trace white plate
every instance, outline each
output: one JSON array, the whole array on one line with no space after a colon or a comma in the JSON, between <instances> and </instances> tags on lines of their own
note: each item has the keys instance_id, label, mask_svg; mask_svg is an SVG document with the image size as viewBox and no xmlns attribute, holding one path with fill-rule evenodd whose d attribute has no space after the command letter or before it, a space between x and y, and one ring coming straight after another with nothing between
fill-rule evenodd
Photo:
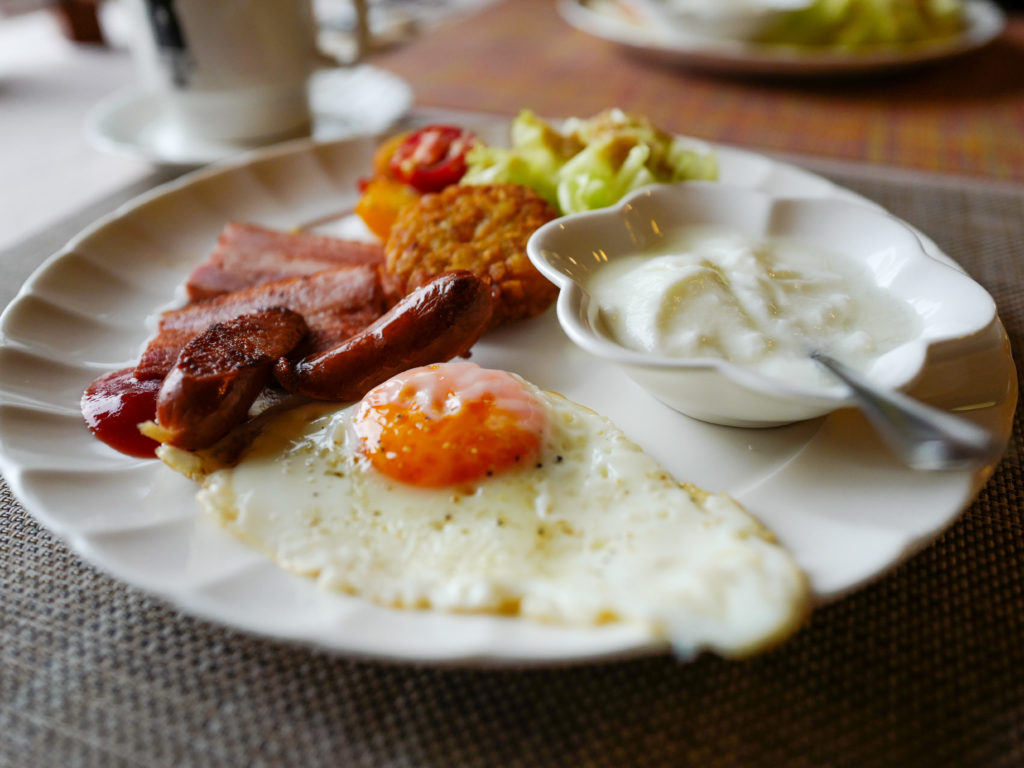
<instances>
[{"instance_id":1,"label":"white plate","mask_svg":"<svg viewBox=\"0 0 1024 768\"><path fill-rule=\"evenodd\" d=\"M253 149L252 144L200 139L186 135L174 124L164 119L160 95L153 91L131 88L111 95L97 104L87 116L85 126L86 136L95 147L104 151L141 158L160 165L193 167L210 163ZM309 90L313 115L313 137L320 141L384 132L408 112L413 102L413 90L406 81L387 71L368 65L354 67L322 70L312 76Z\"/></svg>"},{"instance_id":2,"label":"white plate","mask_svg":"<svg viewBox=\"0 0 1024 768\"><path fill-rule=\"evenodd\" d=\"M851 75L897 69L950 58L981 48L1000 35L1006 23L1005 14L990 0L966 0L967 28L959 35L945 40L894 50L881 49L857 52L801 49L795 47L758 44L686 33L674 28L649 26L633 23L607 9L609 3L591 0L559 0L558 7L563 18L571 25L588 34L617 44L634 53L676 65L728 74L787 76Z\"/></svg>"},{"instance_id":3,"label":"white plate","mask_svg":"<svg viewBox=\"0 0 1024 768\"><path fill-rule=\"evenodd\" d=\"M98 374L135 363L156 309L171 302L189 269L208 254L225 220L244 219L279 228L314 220L353 204L357 179L366 173L375 140L361 138L324 144L299 141L191 174L140 198L86 230L39 269L0 319L0 469L25 508L84 558L129 583L163 596L188 612L242 629L351 654L432 661L549 662L654 652L664 648L639 630L616 625L577 631L504 618L393 611L316 588L310 581L286 573L200 515L191 483L155 461L135 460L110 450L88 434L78 410L79 394ZM772 430L727 429L691 420L655 401L615 367L585 355L563 335L553 311L521 325L497 331L473 349L475 362L509 369L607 415L682 480L733 494L777 533L808 573L818 599L832 598L874 577L934 537L973 499L990 468L937 474L911 472L892 462L857 413L840 411L825 419ZM933 360L918 392L943 405L983 404L971 413L1007 440L1016 397L1016 379L1003 328L998 322L958 351L972 359ZM781 194L857 197L816 176L750 153L719 147L723 180ZM493 123L477 126L486 139L505 140Z\"/></svg>"}]
</instances>

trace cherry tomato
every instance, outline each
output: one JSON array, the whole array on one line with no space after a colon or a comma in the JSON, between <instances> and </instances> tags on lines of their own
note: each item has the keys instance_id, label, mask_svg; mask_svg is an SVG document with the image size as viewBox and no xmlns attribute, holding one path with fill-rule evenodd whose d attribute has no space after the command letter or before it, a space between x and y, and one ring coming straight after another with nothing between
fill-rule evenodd
<instances>
[{"instance_id":1,"label":"cherry tomato","mask_svg":"<svg viewBox=\"0 0 1024 768\"><path fill-rule=\"evenodd\" d=\"M392 176L424 193L438 191L459 181L465 173L467 166L466 155L476 140L474 134L456 126L446 125L431 125L410 134L394 150L389 163L389 169Z\"/></svg>"},{"instance_id":2,"label":"cherry tomato","mask_svg":"<svg viewBox=\"0 0 1024 768\"><path fill-rule=\"evenodd\" d=\"M410 132L403 132L390 137L382 142L377 148L372 156L371 165L374 176L391 176L390 163L393 156L398 147L410 137Z\"/></svg>"}]
</instances>

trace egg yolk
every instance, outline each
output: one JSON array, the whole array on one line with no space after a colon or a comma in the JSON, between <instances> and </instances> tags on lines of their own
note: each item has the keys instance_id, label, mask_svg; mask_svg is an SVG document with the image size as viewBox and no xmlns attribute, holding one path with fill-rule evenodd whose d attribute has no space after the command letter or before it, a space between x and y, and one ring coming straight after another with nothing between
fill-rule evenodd
<instances>
[{"instance_id":1,"label":"egg yolk","mask_svg":"<svg viewBox=\"0 0 1024 768\"><path fill-rule=\"evenodd\" d=\"M364 397L356 409L353 426L361 451L375 469L396 480L421 487L442 487L475 481L520 466L532 465L540 451L545 419L542 406L515 376L507 372L485 369L471 362L432 365L407 371L376 387Z\"/></svg>"}]
</instances>

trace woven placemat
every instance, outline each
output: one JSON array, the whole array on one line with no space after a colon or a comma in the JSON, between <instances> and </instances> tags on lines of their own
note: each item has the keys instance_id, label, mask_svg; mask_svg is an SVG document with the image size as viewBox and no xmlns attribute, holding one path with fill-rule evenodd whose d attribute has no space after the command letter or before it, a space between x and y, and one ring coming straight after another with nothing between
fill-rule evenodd
<instances>
[{"instance_id":1,"label":"woven placemat","mask_svg":"<svg viewBox=\"0 0 1024 768\"><path fill-rule=\"evenodd\" d=\"M1018 419L1009 453L971 508L931 546L879 581L819 611L793 640L771 653L740 663L707 656L687 665L663 658L555 669L503 670L439 669L356 661L251 637L180 614L162 602L105 576L81 560L30 518L3 483L0 488L0 766L462 766L774 766L1024 766L1024 480L1016 441L1021 433ZM964 186L941 179L885 177L827 169L836 180L876 200L928 233L994 294L1019 361L1024 330L1024 189Z\"/></svg>"}]
</instances>

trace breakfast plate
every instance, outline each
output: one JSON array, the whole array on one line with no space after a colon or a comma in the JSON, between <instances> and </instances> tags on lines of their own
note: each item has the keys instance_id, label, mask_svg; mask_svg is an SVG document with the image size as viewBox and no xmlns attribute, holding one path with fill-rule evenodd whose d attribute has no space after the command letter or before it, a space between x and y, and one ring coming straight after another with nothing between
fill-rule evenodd
<instances>
[{"instance_id":1,"label":"breakfast plate","mask_svg":"<svg viewBox=\"0 0 1024 768\"><path fill-rule=\"evenodd\" d=\"M261 554L235 539L198 511L194 485L159 462L117 454L90 435L79 412L80 393L97 375L133 364L159 310L175 303L185 274L208 254L225 222L240 219L284 229L351 208L377 140L370 136L320 143L302 139L197 171L144 195L86 229L36 271L0 319L0 471L26 509L85 559L127 583L164 597L186 612L254 633L352 655L448 663L553 663L663 652L667 646L636 627L610 624L591 629L569 629L503 617L392 610L318 588L310 581L284 572ZM818 602L834 599L884 572L930 541L971 502L992 469L988 465L941 473L910 472L890 458L861 417L851 410L777 429L736 429L694 421L663 406L616 368L584 354L561 332L553 308L539 317L492 332L473 348L473 362L509 370L607 416L676 476L711 491L729 492L772 529L806 572ZM1016 378L1004 330L997 319L982 332L935 352L913 392L941 406L962 408L1006 443L1016 399ZM717 146L722 180L775 194L864 200L818 176L754 153ZM503 143L507 124L463 121L487 140ZM930 255L948 261L931 240L923 238ZM343 219L322 229L340 233L348 221Z\"/></svg>"},{"instance_id":2,"label":"breakfast plate","mask_svg":"<svg viewBox=\"0 0 1024 768\"><path fill-rule=\"evenodd\" d=\"M205 140L187 135L170 122L163 119L160 95L155 92L133 87L113 94L96 105L86 118L85 132L89 141L100 150L144 159L159 165L191 167L208 164L252 149L251 145L223 140ZM386 130L408 112L413 102L412 88L407 82L387 71L368 65L350 68L323 69L312 76L309 89L313 118L312 136L321 141L356 135L375 134Z\"/></svg>"},{"instance_id":3,"label":"breakfast plate","mask_svg":"<svg viewBox=\"0 0 1024 768\"><path fill-rule=\"evenodd\" d=\"M967 25L961 33L947 39L895 49L877 49L861 51L814 50L792 46L767 45L694 33L664 25L656 26L631 20L618 10L615 3L604 0L559 0L558 9L565 22L584 33L613 43L632 53L666 63L725 74L787 76L853 75L892 70L953 58L985 46L1001 33L1006 23L1005 15L992 0L967 0L965 8Z\"/></svg>"}]
</instances>

